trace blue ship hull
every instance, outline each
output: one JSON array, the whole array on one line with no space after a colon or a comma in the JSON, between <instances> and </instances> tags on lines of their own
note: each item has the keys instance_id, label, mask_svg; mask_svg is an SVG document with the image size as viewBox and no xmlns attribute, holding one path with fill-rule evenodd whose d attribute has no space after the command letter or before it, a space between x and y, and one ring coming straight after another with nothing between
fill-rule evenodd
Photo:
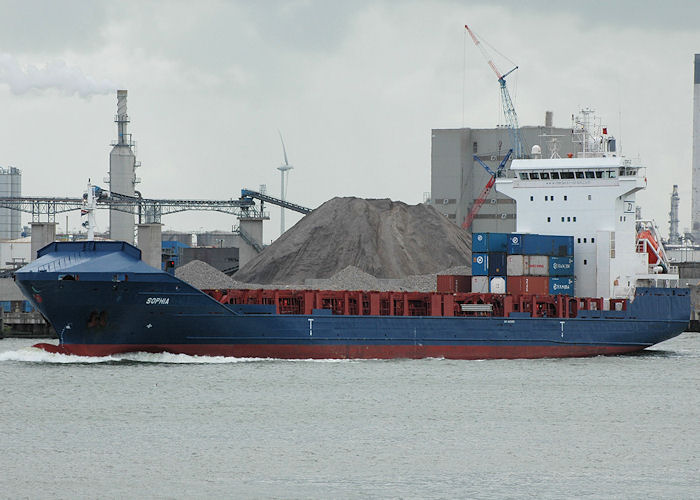
<instances>
[{"instance_id":1,"label":"blue ship hull","mask_svg":"<svg viewBox=\"0 0 700 500\"><path fill-rule=\"evenodd\" d=\"M53 243L39 251L39 258L16 273L17 284L32 303L53 325L59 336L59 346L42 345L46 350L82 355L106 355L123 352L138 351L251 357L298 358L407 358L440 357L459 359L558 357L624 353L640 350L678 335L689 325L690 297L687 288L638 288L636 296L625 311L579 311L576 318L492 317L380 316L333 315L327 310L314 310L314 314L276 314L274 306L223 304L171 275L148 266L141 261L139 250L123 242L82 242L77 243Z\"/></svg>"}]
</instances>

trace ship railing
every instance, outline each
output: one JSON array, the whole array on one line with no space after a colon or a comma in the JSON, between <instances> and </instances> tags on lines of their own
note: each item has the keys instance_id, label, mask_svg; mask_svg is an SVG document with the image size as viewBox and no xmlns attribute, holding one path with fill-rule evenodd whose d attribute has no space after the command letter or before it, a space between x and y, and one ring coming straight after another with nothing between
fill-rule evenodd
<instances>
[{"instance_id":1,"label":"ship railing","mask_svg":"<svg viewBox=\"0 0 700 500\"><path fill-rule=\"evenodd\" d=\"M49 262L39 268L39 269L47 272L51 272L55 271L60 267L64 267L68 264L72 264L74 259L72 253L66 256L60 257Z\"/></svg>"},{"instance_id":2,"label":"ship railing","mask_svg":"<svg viewBox=\"0 0 700 500\"><path fill-rule=\"evenodd\" d=\"M471 304L461 303L461 310L464 312L493 312L493 304Z\"/></svg>"}]
</instances>

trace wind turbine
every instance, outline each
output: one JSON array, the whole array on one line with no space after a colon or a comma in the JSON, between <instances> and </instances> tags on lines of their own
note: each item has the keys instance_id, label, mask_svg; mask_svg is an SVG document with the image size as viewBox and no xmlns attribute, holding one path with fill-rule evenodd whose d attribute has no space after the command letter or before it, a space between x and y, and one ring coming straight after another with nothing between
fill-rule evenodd
<instances>
[{"instance_id":1,"label":"wind turbine","mask_svg":"<svg viewBox=\"0 0 700 500\"><path fill-rule=\"evenodd\" d=\"M285 173L287 177L289 170L293 169L293 166L289 165L288 161L287 156L285 145L280 131L278 129L283 150L284 160L284 164L276 168L281 172L281 194L280 199L285 202L286 198L285 179ZM281 209L281 227L280 236L285 232L285 211L284 207L280 207Z\"/></svg>"}]
</instances>

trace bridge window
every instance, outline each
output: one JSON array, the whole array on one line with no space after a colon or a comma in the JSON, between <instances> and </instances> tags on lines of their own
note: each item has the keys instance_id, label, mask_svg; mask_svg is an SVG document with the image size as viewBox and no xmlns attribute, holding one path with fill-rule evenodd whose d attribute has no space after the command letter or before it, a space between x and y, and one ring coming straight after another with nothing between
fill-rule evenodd
<instances>
[{"instance_id":1,"label":"bridge window","mask_svg":"<svg viewBox=\"0 0 700 500\"><path fill-rule=\"evenodd\" d=\"M550 177L549 173L545 172L544 172L542 173L541 174L541 179L549 179Z\"/></svg>"},{"instance_id":2,"label":"bridge window","mask_svg":"<svg viewBox=\"0 0 700 500\"><path fill-rule=\"evenodd\" d=\"M564 179L574 179L574 173L572 172L561 172L561 178Z\"/></svg>"},{"instance_id":3,"label":"bridge window","mask_svg":"<svg viewBox=\"0 0 700 500\"><path fill-rule=\"evenodd\" d=\"M601 171L596 171L595 174L596 178L602 178L603 174L603 172Z\"/></svg>"},{"instance_id":4,"label":"bridge window","mask_svg":"<svg viewBox=\"0 0 700 500\"><path fill-rule=\"evenodd\" d=\"M533 180L539 180L539 173L533 172L531 173L530 174L530 179Z\"/></svg>"},{"instance_id":5,"label":"bridge window","mask_svg":"<svg viewBox=\"0 0 700 500\"><path fill-rule=\"evenodd\" d=\"M595 173L592 171L586 171L585 173L585 177L588 178L595 178Z\"/></svg>"},{"instance_id":6,"label":"bridge window","mask_svg":"<svg viewBox=\"0 0 700 500\"><path fill-rule=\"evenodd\" d=\"M551 217L547 217L547 222L551 222Z\"/></svg>"},{"instance_id":7,"label":"bridge window","mask_svg":"<svg viewBox=\"0 0 700 500\"><path fill-rule=\"evenodd\" d=\"M557 172L553 172L549 175L551 175L551 179L558 179L560 178L560 174Z\"/></svg>"},{"instance_id":8,"label":"bridge window","mask_svg":"<svg viewBox=\"0 0 700 500\"><path fill-rule=\"evenodd\" d=\"M576 218L574 215L573 220L573 222L576 222Z\"/></svg>"},{"instance_id":9,"label":"bridge window","mask_svg":"<svg viewBox=\"0 0 700 500\"><path fill-rule=\"evenodd\" d=\"M591 239L591 243L595 243L595 238L592 237Z\"/></svg>"},{"instance_id":10,"label":"bridge window","mask_svg":"<svg viewBox=\"0 0 700 500\"><path fill-rule=\"evenodd\" d=\"M584 177L584 172L580 171L577 171L575 174L576 178L579 179L585 178Z\"/></svg>"},{"instance_id":11,"label":"bridge window","mask_svg":"<svg viewBox=\"0 0 700 500\"><path fill-rule=\"evenodd\" d=\"M528 174L526 173L520 173L519 175L521 180L528 180Z\"/></svg>"},{"instance_id":12,"label":"bridge window","mask_svg":"<svg viewBox=\"0 0 700 500\"><path fill-rule=\"evenodd\" d=\"M530 201L534 201L534 196L530 196Z\"/></svg>"}]
</instances>

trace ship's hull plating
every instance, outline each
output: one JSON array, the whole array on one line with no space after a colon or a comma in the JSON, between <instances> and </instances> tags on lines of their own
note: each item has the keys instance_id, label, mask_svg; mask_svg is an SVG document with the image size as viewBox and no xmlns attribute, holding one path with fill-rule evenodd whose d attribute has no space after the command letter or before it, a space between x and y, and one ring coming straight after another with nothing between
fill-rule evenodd
<instances>
[{"instance_id":1,"label":"ship's hull plating","mask_svg":"<svg viewBox=\"0 0 700 500\"><path fill-rule=\"evenodd\" d=\"M51 273L29 273L18 277L18 285L58 331L60 342L58 346L39 344L45 350L80 355L100 356L134 351L183 353L193 355L302 359L307 358L348 358L371 359L440 357L458 359L566 357L627 353L640 350L675 336L684 331L688 324L690 305L688 292L677 289L648 289L631 303L627 311L581 311L578 318L525 318L398 316L340 316L327 314L297 315L246 313L245 309L228 307L177 279L154 270L154 275L132 276L129 281L111 281L102 273L84 273L79 280L62 281Z\"/></svg>"}]
</instances>

